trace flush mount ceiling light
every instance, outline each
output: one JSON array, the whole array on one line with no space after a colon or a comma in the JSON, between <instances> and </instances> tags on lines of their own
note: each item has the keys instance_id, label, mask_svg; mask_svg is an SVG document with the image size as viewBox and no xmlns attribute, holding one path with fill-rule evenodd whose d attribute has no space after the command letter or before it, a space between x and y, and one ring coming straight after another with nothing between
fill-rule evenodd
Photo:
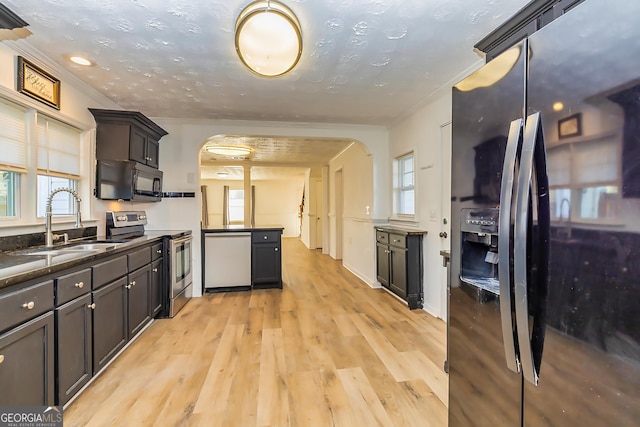
<instances>
[{"instance_id":1,"label":"flush mount ceiling light","mask_svg":"<svg viewBox=\"0 0 640 427\"><path fill-rule=\"evenodd\" d=\"M205 148L206 151L213 154L230 157L245 157L251 153L251 149L247 147L237 146L212 145Z\"/></svg>"},{"instance_id":2,"label":"flush mount ceiling light","mask_svg":"<svg viewBox=\"0 0 640 427\"><path fill-rule=\"evenodd\" d=\"M265 77L277 77L285 74L295 67L301 57L302 49L302 39L300 23L295 15L289 8L278 2L268 0L254 2L245 7L238 17L235 27L235 44L236 50L243 64L257 75Z\"/></svg>"}]
</instances>

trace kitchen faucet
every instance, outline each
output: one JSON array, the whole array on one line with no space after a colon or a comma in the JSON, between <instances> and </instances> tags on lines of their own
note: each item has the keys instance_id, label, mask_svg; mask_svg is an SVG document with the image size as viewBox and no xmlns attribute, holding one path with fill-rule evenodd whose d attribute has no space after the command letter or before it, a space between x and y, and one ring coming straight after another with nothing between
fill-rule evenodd
<instances>
[{"instance_id":1,"label":"kitchen faucet","mask_svg":"<svg viewBox=\"0 0 640 427\"><path fill-rule=\"evenodd\" d=\"M76 203L76 219L75 228L79 228L82 226L81 221L80 203L81 199L75 190L68 188L57 188L52 191L47 198L45 220L45 246L49 247L53 246L53 241L61 236L52 233L52 226L51 222L53 214L52 211L52 200L55 195L60 192L67 192L74 196ZM65 237L65 243L67 238Z\"/></svg>"}]
</instances>

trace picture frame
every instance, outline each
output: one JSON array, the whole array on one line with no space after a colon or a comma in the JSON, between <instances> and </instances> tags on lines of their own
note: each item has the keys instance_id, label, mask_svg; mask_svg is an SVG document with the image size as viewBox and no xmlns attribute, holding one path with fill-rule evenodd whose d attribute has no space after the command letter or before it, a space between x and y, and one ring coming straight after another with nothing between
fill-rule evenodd
<instances>
[{"instance_id":1,"label":"picture frame","mask_svg":"<svg viewBox=\"0 0 640 427\"><path fill-rule=\"evenodd\" d=\"M582 135L581 113L577 113L562 119L558 120L558 135L560 139L565 138L573 137Z\"/></svg>"},{"instance_id":2,"label":"picture frame","mask_svg":"<svg viewBox=\"0 0 640 427\"><path fill-rule=\"evenodd\" d=\"M17 60L17 91L26 95L60 111L60 80L48 73L22 57L18 55Z\"/></svg>"}]
</instances>

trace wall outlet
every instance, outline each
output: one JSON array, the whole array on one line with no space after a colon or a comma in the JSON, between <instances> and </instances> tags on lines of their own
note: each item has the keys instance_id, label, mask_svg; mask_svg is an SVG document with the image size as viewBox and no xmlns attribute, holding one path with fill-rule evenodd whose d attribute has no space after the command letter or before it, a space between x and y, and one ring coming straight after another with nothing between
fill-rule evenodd
<instances>
[{"instance_id":1,"label":"wall outlet","mask_svg":"<svg viewBox=\"0 0 640 427\"><path fill-rule=\"evenodd\" d=\"M367 206L366 205L365 210L366 215L370 215L370 206Z\"/></svg>"}]
</instances>

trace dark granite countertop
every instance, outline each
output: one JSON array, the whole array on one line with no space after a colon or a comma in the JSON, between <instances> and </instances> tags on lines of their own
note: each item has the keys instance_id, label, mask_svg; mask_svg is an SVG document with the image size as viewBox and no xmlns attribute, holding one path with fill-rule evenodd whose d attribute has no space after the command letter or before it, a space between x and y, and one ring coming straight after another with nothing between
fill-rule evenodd
<instances>
[{"instance_id":1,"label":"dark granite countertop","mask_svg":"<svg viewBox=\"0 0 640 427\"><path fill-rule=\"evenodd\" d=\"M219 226L211 228L203 229L202 230L203 233L214 233L237 232L264 231L283 231L284 227L280 225L249 226L239 225L229 225L225 226Z\"/></svg>"},{"instance_id":2,"label":"dark granite countertop","mask_svg":"<svg viewBox=\"0 0 640 427\"><path fill-rule=\"evenodd\" d=\"M427 231L409 227L405 227L394 225L375 225L375 229L380 231L396 233L410 235L427 234Z\"/></svg>"},{"instance_id":3,"label":"dark granite countertop","mask_svg":"<svg viewBox=\"0 0 640 427\"><path fill-rule=\"evenodd\" d=\"M0 251L0 291L4 288L35 279L85 263L126 251L135 247L161 240L165 237L177 237L190 233L190 231L176 230L149 230L143 235L127 241L112 240L103 236L93 236L64 245L55 245L56 248L82 243L101 242L109 242L118 243L113 249L97 249L92 251L80 252L59 253L55 255L49 255L45 252L41 255L25 255L20 253L26 248L21 248L16 252L9 250ZM32 246L27 249L36 249L40 246Z\"/></svg>"}]
</instances>

